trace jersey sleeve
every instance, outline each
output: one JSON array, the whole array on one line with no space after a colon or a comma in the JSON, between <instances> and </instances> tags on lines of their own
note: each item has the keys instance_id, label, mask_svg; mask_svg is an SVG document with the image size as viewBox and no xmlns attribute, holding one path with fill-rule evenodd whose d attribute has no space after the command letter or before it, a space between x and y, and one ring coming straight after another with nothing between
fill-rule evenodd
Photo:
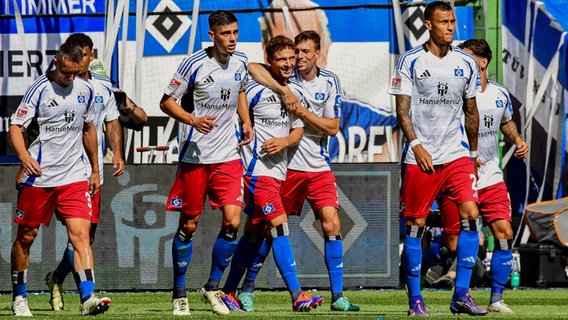
<instances>
[{"instance_id":1,"label":"jersey sleeve","mask_svg":"<svg viewBox=\"0 0 568 320\"><path fill-rule=\"evenodd\" d=\"M477 94L480 88L481 82L480 84L479 71L476 62L472 58L467 60L468 63L470 68L471 76L468 82L467 81L467 86L465 92L465 98L474 98Z\"/></svg>"},{"instance_id":2,"label":"jersey sleeve","mask_svg":"<svg viewBox=\"0 0 568 320\"><path fill-rule=\"evenodd\" d=\"M190 84L191 76L197 71L195 68L195 63L190 63L191 56L185 58L180 64L177 71L173 76L163 94L174 97L176 99L181 99L181 98L193 84Z\"/></svg>"},{"instance_id":3,"label":"jersey sleeve","mask_svg":"<svg viewBox=\"0 0 568 320\"><path fill-rule=\"evenodd\" d=\"M35 116L37 108L40 105L38 100L40 95L39 92L34 93L30 95L29 88L22 101L16 110L12 115L10 119L10 124L20 125L27 128Z\"/></svg>"},{"instance_id":4,"label":"jersey sleeve","mask_svg":"<svg viewBox=\"0 0 568 320\"><path fill-rule=\"evenodd\" d=\"M304 123L303 119L291 113L289 113L290 121L290 128L293 129L298 128L302 128L304 127Z\"/></svg>"},{"instance_id":5,"label":"jersey sleeve","mask_svg":"<svg viewBox=\"0 0 568 320\"><path fill-rule=\"evenodd\" d=\"M244 70L241 74L242 78L240 84L240 92L246 90L249 79L248 70L248 58L243 54L242 60Z\"/></svg>"},{"instance_id":6,"label":"jersey sleeve","mask_svg":"<svg viewBox=\"0 0 568 320\"><path fill-rule=\"evenodd\" d=\"M94 108L95 101L94 96L94 90L93 88L86 80L84 84L88 87L89 96L87 98L87 107L86 111L83 116L85 125L86 124L92 122L93 122L96 116Z\"/></svg>"},{"instance_id":7,"label":"jersey sleeve","mask_svg":"<svg viewBox=\"0 0 568 320\"><path fill-rule=\"evenodd\" d=\"M405 55L400 57L396 67L391 78L391 84L390 82L388 93L392 95L406 95L411 96L412 94L413 80L410 67L411 60Z\"/></svg>"},{"instance_id":8,"label":"jersey sleeve","mask_svg":"<svg viewBox=\"0 0 568 320\"><path fill-rule=\"evenodd\" d=\"M106 104L105 109L106 112L104 122L109 122L118 119L120 115L118 107L113 91L109 87L108 92L108 99Z\"/></svg>"},{"instance_id":9,"label":"jersey sleeve","mask_svg":"<svg viewBox=\"0 0 568 320\"><path fill-rule=\"evenodd\" d=\"M513 112L513 107L511 99L508 91L504 89L503 88L503 93L506 99L506 104L501 121L502 124L508 122L512 120Z\"/></svg>"},{"instance_id":10,"label":"jersey sleeve","mask_svg":"<svg viewBox=\"0 0 568 320\"><path fill-rule=\"evenodd\" d=\"M330 79L330 85L328 89L327 98L326 104L325 104L323 112L323 117L325 118L332 119L341 118L341 88L340 83L338 77L334 74Z\"/></svg>"}]
</instances>

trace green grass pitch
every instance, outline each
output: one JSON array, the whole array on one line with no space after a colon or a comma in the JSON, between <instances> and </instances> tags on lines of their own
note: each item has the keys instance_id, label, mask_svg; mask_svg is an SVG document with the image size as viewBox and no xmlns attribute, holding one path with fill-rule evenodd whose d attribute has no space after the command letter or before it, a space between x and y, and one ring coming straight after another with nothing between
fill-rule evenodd
<instances>
[{"instance_id":1,"label":"green grass pitch","mask_svg":"<svg viewBox=\"0 0 568 320\"><path fill-rule=\"evenodd\" d=\"M327 298L323 305L307 313L292 313L289 293L281 291L256 291L255 296L255 307L257 311L250 313L232 313L228 316L213 315L208 305L201 302L198 292L188 292L188 296L191 316L185 318L202 319L323 319L405 319L408 308L405 290L363 290L359 291L346 291L345 295L354 303L361 307L361 311L353 313L330 312L330 291L317 292ZM511 315L490 314L487 318L526 319L568 319L568 291L563 289L533 290L528 289L512 291L506 289L504 299L517 314ZM155 292L141 293L105 293L113 302L108 312L97 317L103 319L180 319L171 315L171 294L167 292ZM29 304L35 319L70 319L80 316L78 295L69 293L64 295L66 310L59 312L51 311L48 301L50 296L45 292L37 294L28 294ZM433 319L451 318L456 319L449 310L452 291L439 291L423 290L424 297ZM0 316L11 316L11 293L0 294ZM477 303L483 306L488 306L489 290L477 289L470 292Z\"/></svg>"}]
</instances>

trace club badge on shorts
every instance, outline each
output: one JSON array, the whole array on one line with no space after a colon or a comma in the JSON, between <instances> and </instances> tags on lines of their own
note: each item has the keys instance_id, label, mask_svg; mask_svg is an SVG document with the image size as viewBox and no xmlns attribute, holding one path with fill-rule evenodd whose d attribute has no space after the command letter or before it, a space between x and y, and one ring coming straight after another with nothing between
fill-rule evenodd
<instances>
[{"instance_id":1,"label":"club badge on shorts","mask_svg":"<svg viewBox=\"0 0 568 320\"><path fill-rule=\"evenodd\" d=\"M262 209L264 214L267 215L273 213L275 210L273 204L267 204L262 207Z\"/></svg>"}]
</instances>

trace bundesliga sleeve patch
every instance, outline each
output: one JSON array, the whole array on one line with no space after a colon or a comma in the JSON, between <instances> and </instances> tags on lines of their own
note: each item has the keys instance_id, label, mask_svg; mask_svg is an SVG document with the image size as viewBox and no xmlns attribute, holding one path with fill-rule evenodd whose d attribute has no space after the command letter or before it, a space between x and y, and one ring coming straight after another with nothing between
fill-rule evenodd
<instances>
[{"instance_id":1,"label":"bundesliga sleeve patch","mask_svg":"<svg viewBox=\"0 0 568 320\"><path fill-rule=\"evenodd\" d=\"M181 84L181 82L177 80L174 77L170 82L169 86L168 87L171 91L175 91Z\"/></svg>"},{"instance_id":2,"label":"bundesliga sleeve patch","mask_svg":"<svg viewBox=\"0 0 568 320\"><path fill-rule=\"evenodd\" d=\"M391 87L394 89L400 89L401 85L401 78L392 78L391 83Z\"/></svg>"},{"instance_id":3,"label":"bundesliga sleeve patch","mask_svg":"<svg viewBox=\"0 0 568 320\"><path fill-rule=\"evenodd\" d=\"M18 109L16 112L16 119L21 120L25 119L26 115L27 117L28 111L24 109Z\"/></svg>"}]
</instances>

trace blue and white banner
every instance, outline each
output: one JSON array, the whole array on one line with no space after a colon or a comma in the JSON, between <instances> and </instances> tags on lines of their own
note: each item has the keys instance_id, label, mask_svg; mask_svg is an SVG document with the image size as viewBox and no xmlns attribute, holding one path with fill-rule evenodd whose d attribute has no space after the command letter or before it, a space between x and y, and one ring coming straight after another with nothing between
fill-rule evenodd
<instances>
[{"instance_id":1,"label":"blue and white banner","mask_svg":"<svg viewBox=\"0 0 568 320\"><path fill-rule=\"evenodd\" d=\"M395 39L396 30L392 20L393 11L388 0L374 1L367 0L349 1L319 0L314 2L307 0L290 1L274 0L223 2L209 0L200 2L198 19L194 22L192 15L175 15L176 11L193 11L193 1L165 0L149 0L142 67L136 59L136 37L135 18L131 17L129 24L128 41L124 51L119 44L119 61L126 61L120 67L122 72L130 77L120 81L122 88L129 92L136 92L138 82L141 103L151 117L164 116L158 105L163 92L183 57L188 54L187 48L190 41L191 28L195 28L195 50L211 45L207 18L213 10L224 9L234 11L239 21L239 40L237 49L247 54L249 61L264 62L262 41L271 35L282 34L292 37L301 31L311 29L318 31L322 36L322 57L319 65L334 72L339 76L344 91L340 132L330 142L330 152L335 162L398 162L398 133L393 99L386 91L398 51ZM423 7L415 6L402 11L404 21L407 50L428 40L427 32L423 26ZM456 14L458 19L459 39L464 40L473 37L473 15L471 7L457 7ZM134 145L144 145L146 141L158 144L154 137L166 127L152 129L140 137L141 141L130 141ZM169 15L154 15L167 10ZM173 147L177 143L170 140L169 145ZM175 161L174 157L166 159L166 162ZM136 5L131 0L130 9Z\"/></svg>"},{"instance_id":2,"label":"blue and white banner","mask_svg":"<svg viewBox=\"0 0 568 320\"><path fill-rule=\"evenodd\" d=\"M553 8L555 1L511 0L503 0L503 72L504 84L510 91L516 115L515 119L523 137L529 144L531 148L527 161L528 169L523 162L511 157L508 163L507 177L514 213L521 213L526 203L566 196L566 191L562 190L563 181L567 181L565 174L565 125L564 120L566 114L564 88L566 84L566 75L558 72L566 65L566 34L557 21L568 19L565 8L561 11L565 17L553 17L546 9L548 1ZM511 149L504 158L505 164L512 151Z\"/></svg>"},{"instance_id":3,"label":"blue and white banner","mask_svg":"<svg viewBox=\"0 0 568 320\"><path fill-rule=\"evenodd\" d=\"M234 11L239 21L239 41L237 49L247 54L249 61L264 62L263 41L277 34L284 34L292 37L301 31L311 29L318 31L322 36L322 56L319 65L339 75L343 91L342 119L338 135L330 140L330 152L335 162L395 162L399 161L398 132L394 110L394 100L387 92L390 76L399 52L391 2L387 0L259 0L225 1L203 0L194 8L194 1L184 0L17 0L22 16L26 41L22 42L16 26L15 11L11 1L6 1L0 13L1 38L0 47L0 96L10 96L10 106L1 116L6 117L15 109L16 99L34 79L34 68L43 72L60 43L72 32L85 32L93 38L98 55L107 62L106 70L121 88L127 92L151 117L151 125L139 133L129 132L125 139L127 160L137 163L170 163L175 161L177 124L172 124L158 106L167 85L182 59L187 55L211 44L207 19L212 11L222 9ZM427 32L423 26L423 5L402 8L402 21L406 50L427 40ZM458 22L457 41L473 37L473 9L469 6L455 8ZM165 158L142 155L135 152L136 146L150 146L167 145L171 148ZM26 48L33 68L28 67L24 54ZM12 16L2 18L3 12ZM112 6L105 10L105 2ZM6 139L0 136L0 144ZM73 17L65 17L72 12Z\"/></svg>"}]
</instances>

